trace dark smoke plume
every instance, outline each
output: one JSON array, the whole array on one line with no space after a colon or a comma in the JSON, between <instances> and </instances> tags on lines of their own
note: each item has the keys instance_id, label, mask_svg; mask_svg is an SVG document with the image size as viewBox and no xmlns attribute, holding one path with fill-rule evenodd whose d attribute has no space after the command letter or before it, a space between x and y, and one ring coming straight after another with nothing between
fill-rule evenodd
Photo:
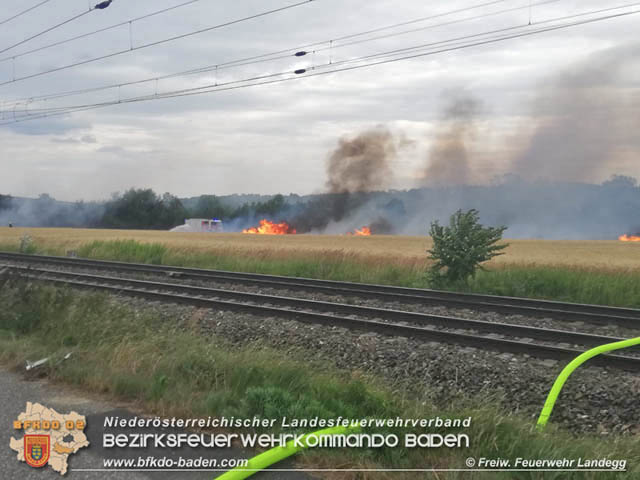
<instances>
[{"instance_id":1,"label":"dark smoke plume","mask_svg":"<svg viewBox=\"0 0 640 480\"><path fill-rule=\"evenodd\" d=\"M478 109L479 104L475 99L464 93L457 92L453 94L443 116L442 124L436 135L435 141L429 152L427 165L423 174L425 185L436 185L440 186L468 184L472 177L467 148L467 142L474 136L474 122Z\"/></svg>"},{"instance_id":2,"label":"dark smoke plume","mask_svg":"<svg viewBox=\"0 0 640 480\"><path fill-rule=\"evenodd\" d=\"M339 141L338 146L330 156L327 163L327 188L330 193L352 193L378 190L387 186L392 174L389 163L396 155L396 150L391 132L386 128L380 126L361 133L353 138L342 137Z\"/></svg>"},{"instance_id":3,"label":"dark smoke plume","mask_svg":"<svg viewBox=\"0 0 640 480\"><path fill-rule=\"evenodd\" d=\"M389 220L382 216L377 217L369 226L371 230L372 234L389 234L393 233L393 226Z\"/></svg>"},{"instance_id":4,"label":"dark smoke plume","mask_svg":"<svg viewBox=\"0 0 640 480\"><path fill-rule=\"evenodd\" d=\"M327 185L328 194L310 202L305 213L291 220L292 225L301 233L317 230L323 230L332 222L338 222L344 219L370 199L370 192L385 189L393 176L390 163L396 157L397 151L393 134L385 127L379 126L363 132L352 138L344 137L339 140L338 145L327 160Z\"/></svg>"}]
</instances>

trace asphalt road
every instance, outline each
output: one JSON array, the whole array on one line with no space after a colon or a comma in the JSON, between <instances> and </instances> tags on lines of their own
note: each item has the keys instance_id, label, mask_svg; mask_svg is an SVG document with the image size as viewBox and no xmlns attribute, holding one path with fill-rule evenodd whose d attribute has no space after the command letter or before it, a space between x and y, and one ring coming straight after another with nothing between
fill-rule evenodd
<instances>
[{"instance_id":1,"label":"asphalt road","mask_svg":"<svg viewBox=\"0 0 640 480\"><path fill-rule=\"evenodd\" d=\"M187 449L162 451L147 449L117 449L117 453L102 448L103 420L106 415L125 417L134 416L131 412L98 400L87 398L56 385L52 385L43 380L27 380L20 375L0 369L0 470L0 478L4 480L41 480L67 478L74 480L91 480L96 479L119 480L160 480L177 479L196 480L205 479L210 480L220 474L209 472L119 472L107 471L93 472L77 471L77 469L102 469L104 458L135 458L146 455L192 458L250 458L256 453L240 449L203 449L199 450ZM9 447L10 437L22 438L22 431L16 432L13 428L13 423L25 409L27 402L40 403L65 415L73 410L87 417L87 427L85 431L90 443L90 447L81 449L68 458L69 472L63 477L49 467L35 469L16 459L17 453ZM262 472L250 478L258 480L311 480L310 476L296 472ZM278 468L292 468L292 464L279 464ZM162 430L163 434L171 430ZM118 433L115 429L110 432Z\"/></svg>"}]
</instances>

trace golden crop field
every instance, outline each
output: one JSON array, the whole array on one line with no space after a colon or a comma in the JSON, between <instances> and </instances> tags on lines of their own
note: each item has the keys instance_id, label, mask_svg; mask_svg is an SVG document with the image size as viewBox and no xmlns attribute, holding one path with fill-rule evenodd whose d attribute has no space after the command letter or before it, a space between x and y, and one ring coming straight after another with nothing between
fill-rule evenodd
<instances>
[{"instance_id":1,"label":"golden crop field","mask_svg":"<svg viewBox=\"0 0 640 480\"><path fill-rule=\"evenodd\" d=\"M21 236L29 234L37 246L60 251L76 248L94 240L121 240L132 239L147 243L161 243L178 250L189 250L222 254L255 256L259 258L303 258L342 257L351 259L374 260L378 263L420 264L426 261L426 251L430 245L429 237L397 236L382 235L368 237L313 235L289 235L283 236L261 235L249 235L237 233L214 234L208 233L178 233L162 231L118 230L51 228L13 228L1 227L0 232L0 247L19 244ZM640 271L640 243L629 243L614 241L507 240L510 244L505 254L493 260L494 266L520 265L560 266L608 271Z\"/></svg>"}]
</instances>

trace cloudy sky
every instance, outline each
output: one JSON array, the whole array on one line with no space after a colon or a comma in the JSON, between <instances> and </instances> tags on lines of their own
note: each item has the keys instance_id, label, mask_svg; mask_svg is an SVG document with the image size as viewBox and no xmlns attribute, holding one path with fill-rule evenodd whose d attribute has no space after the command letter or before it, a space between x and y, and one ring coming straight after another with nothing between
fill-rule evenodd
<instances>
[{"instance_id":1,"label":"cloudy sky","mask_svg":"<svg viewBox=\"0 0 640 480\"><path fill-rule=\"evenodd\" d=\"M326 160L339 141L382 124L398 139L388 187L407 188L430 183L424 177L434 156L434 145L459 127L450 115L462 98L476 105L470 122L454 140L462 141L471 183L485 183L509 172L526 177L599 182L616 173L640 177L637 109L640 104L640 44L636 39L640 14L348 71L308 77L289 73L304 67L308 73L322 73L346 66L362 66L369 62L361 57L430 44L405 54L426 52L611 14L640 11L640 3L618 10L559 20L555 19L634 2L545 0L528 0L423 2L415 0L314 0L290 9L147 48L147 44L296 3L282 0L201 0L165 13L33 53L26 52L186 2L182 0L116 0L107 9L93 11L55 30L0 53L0 193L31 197L45 192L61 200L99 200L130 187L146 187L187 197L202 194L320 192L326 187ZM51 0L45 5L0 26L0 51L89 9L86 0ZM281 83L113 106L15 122L54 108L110 102L217 84L246 86L249 78L270 75ZM42 95L133 82L279 51L287 53L266 61L55 99L37 100ZM3 0L0 22L40 1ZM315 43L315 53L295 58L298 46ZM405 22L411 24L345 39L339 38ZM22 78L78 62L88 63L27 79ZM130 51L97 61L91 59L134 48ZM395 54L375 59L396 59L404 54Z\"/></svg>"}]
</instances>

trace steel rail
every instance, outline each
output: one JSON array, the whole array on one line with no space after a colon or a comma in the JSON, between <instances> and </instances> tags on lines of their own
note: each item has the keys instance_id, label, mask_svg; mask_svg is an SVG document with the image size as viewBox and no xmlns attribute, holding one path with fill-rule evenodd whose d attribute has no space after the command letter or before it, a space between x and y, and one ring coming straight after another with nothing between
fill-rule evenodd
<instances>
[{"instance_id":1,"label":"steel rail","mask_svg":"<svg viewBox=\"0 0 640 480\"><path fill-rule=\"evenodd\" d=\"M85 283L105 283L113 285L124 285L147 289L161 289L175 291L186 294L223 298L230 300L259 303L337 313L381 318L387 321L400 321L439 326L452 329L462 329L479 331L521 338L528 338L559 343L567 343L576 345L595 346L622 340L621 338L568 331L484 321L398 310L359 306L339 303L261 294L171 283L157 282L117 277L23 267L15 269L30 275L42 276L46 279L53 277L71 278L81 280Z\"/></svg>"},{"instance_id":2,"label":"steel rail","mask_svg":"<svg viewBox=\"0 0 640 480\"><path fill-rule=\"evenodd\" d=\"M571 359L583 352L578 350L514 340L510 340L394 323L384 321L359 319L329 314L324 312L372 316L389 320L428 324L459 328L506 333L557 342L561 338L575 344L594 345L621 340L616 338L578 333L493 323L399 311L324 302L183 285L46 270L37 270L23 267L16 270L22 275L31 279L68 285L77 288L104 290L119 294L177 303L284 318L310 323L318 323L416 339L436 341L519 354L525 353L535 357L562 360ZM632 371L640 371L640 357L604 356L596 363L600 366L610 366ZM179 293L160 292L161 289L183 292ZM298 310L300 308L311 309L316 311ZM246 303L258 301L263 304ZM210 295L218 298L209 298L204 295ZM129 288L124 285L139 287Z\"/></svg>"},{"instance_id":3,"label":"steel rail","mask_svg":"<svg viewBox=\"0 0 640 480\"><path fill-rule=\"evenodd\" d=\"M572 321L581 321L597 325L610 324L628 328L640 328L640 310L627 308L561 302L545 300L462 293L424 289L302 278L171 266L49 256L33 255L5 252L0 252L0 258L31 263L40 263L145 273L166 274L199 280L206 280L224 283L240 283L258 285L265 287L328 293L335 295L348 295L394 301L412 302L435 305L441 305L497 312L505 314L519 314L538 317L549 317Z\"/></svg>"}]
</instances>

